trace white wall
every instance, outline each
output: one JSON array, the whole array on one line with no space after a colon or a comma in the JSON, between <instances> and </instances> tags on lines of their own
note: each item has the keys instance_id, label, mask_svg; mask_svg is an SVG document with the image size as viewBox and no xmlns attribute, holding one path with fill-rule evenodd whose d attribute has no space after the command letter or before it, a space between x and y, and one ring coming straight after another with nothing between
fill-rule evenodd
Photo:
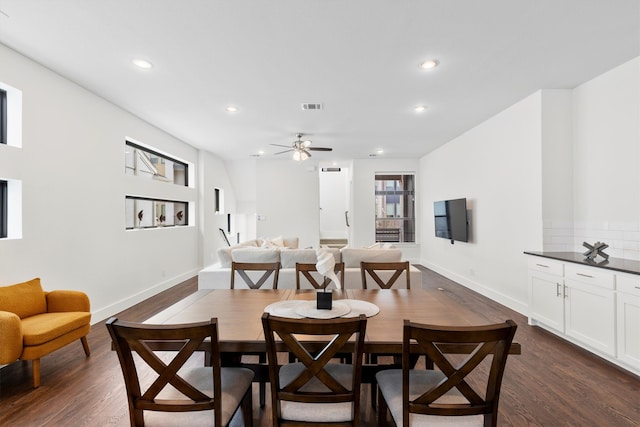
<instances>
[{"instance_id":1,"label":"white wall","mask_svg":"<svg viewBox=\"0 0 640 427\"><path fill-rule=\"evenodd\" d=\"M416 193L418 202L416 204L416 239L419 239L421 224L421 207L418 203L422 194L420 174L420 163L418 159L383 159L376 159L354 160L352 164L353 171L352 180L351 238L349 245L356 248L375 244L375 175L379 173L393 172L400 173L416 173ZM404 243L395 245L403 251L403 258L413 263L420 262L420 246L418 241L416 244Z\"/></svg>"},{"instance_id":2,"label":"white wall","mask_svg":"<svg viewBox=\"0 0 640 427\"><path fill-rule=\"evenodd\" d=\"M526 263L522 251L542 248L541 169L541 112L542 96L539 91L424 157L420 161L420 188L422 231L421 236L422 264L517 310L525 311L527 306ZM456 242L452 245L448 240L435 237L433 214L433 201L466 197L470 214L470 243Z\"/></svg>"},{"instance_id":3,"label":"white wall","mask_svg":"<svg viewBox=\"0 0 640 427\"><path fill-rule=\"evenodd\" d=\"M260 159L256 162L256 212L258 216L257 227L257 238L271 238L279 236L299 236L299 247L319 247L319 181L317 167L313 162L296 162L289 159L276 160Z\"/></svg>"},{"instance_id":4,"label":"white wall","mask_svg":"<svg viewBox=\"0 0 640 427\"><path fill-rule=\"evenodd\" d=\"M421 159L423 214L422 254L423 264L457 281L523 313L527 312L526 266L522 252L526 250L555 250L583 252L582 242L604 241L610 245L609 255L626 259L640 259L640 58L636 58L572 90L544 90L532 95ZM452 245L433 236L432 200L469 197L472 208L472 242Z\"/></svg>"},{"instance_id":5,"label":"white wall","mask_svg":"<svg viewBox=\"0 0 640 427\"><path fill-rule=\"evenodd\" d=\"M604 241L610 245L608 252L610 256L640 261L640 231L639 227L640 211L640 106L640 57L628 62L576 88L573 93L574 129L574 226L576 250L580 250L582 242Z\"/></svg>"},{"instance_id":6,"label":"white wall","mask_svg":"<svg viewBox=\"0 0 640 427\"><path fill-rule=\"evenodd\" d=\"M7 285L40 276L45 289L75 289L87 292L91 300L94 323L196 274L200 267L201 252L198 234L207 232L199 226L197 189L166 184L124 175L124 143L127 136L191 163L198 177L198 166L217 168L215 158L206 158L201 166L197 150L0 44L0 81L19 89L23 94L22 148L0 146L0 177L22 180L22 239L0 239L0 285ZM125 195L137 195L191 201L193 225L186 227L125 231ZM216 179L206 178L209 185Z\"/></svg>"},{"instance_id":7,"label":"white wall","mask_svg":"<svg viewBox=\"0 0 640 427\"><path fill-rule=\"evenodd\" d=\"M227 230L227 214L236 212L236 205L235 194L224 163L221 159L206 151L199 151L199 168L200 172L198 190L198 199L200 203L200 216L202 220L199 224L200 244L202 248L201 254L200 265L205 266L217 262L217 249L227 246L219 232L219 228ZM224 214L215 214L215 188L221 189L224 197Z\"/></svg>"}]
</instances>

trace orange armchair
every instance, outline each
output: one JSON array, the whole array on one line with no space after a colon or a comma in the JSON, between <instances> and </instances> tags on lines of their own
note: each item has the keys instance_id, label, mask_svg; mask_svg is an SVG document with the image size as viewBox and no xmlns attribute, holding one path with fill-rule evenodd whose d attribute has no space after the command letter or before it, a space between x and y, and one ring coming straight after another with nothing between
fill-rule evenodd
<instances>
[{"instance_id":1,"label":"orange armchair","mask_svg":"<svg viewBox=\"0 0 640 427\"><path fill-rule=\"evenodd\" d=\"M90 330L90 303L86 294L80 291L60 290L48 292L43 291L39 277L28 281L10 286L0 287L0 364L7 364L19 360L32 360L32 366L34 387L40 386L40 358L80 338L86 356L91 355L86 337Z\"/></svg>"}]
</instances>

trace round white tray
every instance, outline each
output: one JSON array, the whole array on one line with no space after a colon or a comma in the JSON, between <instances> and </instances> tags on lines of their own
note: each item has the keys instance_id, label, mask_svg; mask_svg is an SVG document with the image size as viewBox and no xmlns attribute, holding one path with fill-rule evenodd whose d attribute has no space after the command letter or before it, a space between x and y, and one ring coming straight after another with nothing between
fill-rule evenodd
<instances>
[{"instance_id":1,"label":"round white tray","mask_svg":"<svg viewBox=\"0 0 640 427\"><path fill-rule=\"evenodd\" d=\"M374 316L379 313L380 310L378 306L374 304L367 301L350 299L344 299L339 301L345 303L351 308L350 312L341 317L356 317L364 313L366 317L370 317Z\"/></svg>"},{"instance_id":2,"label":"round white tray","mask_svg":"<svg viewBox=\"0 0 640 427\"><path fill-rule=\"evenodd\" d=\"M379 313L379 307L376 305L367 301L348 299L341 299L332 301L332 310L318 310L316 300L287 300L275 302L265 307L264 311L275 316L291 318L305 318L327 319L341 317L356 317L363 313L368 317L372 317Z\"/></svg>"},{"instance_id":3,"label":"round white tray","mask_svg":"<svg viewBox=\"0 0 640 427\"><path fill-rule=\"evenodd\" d=\"M340 301L333 301L331 310L321 309L317 309L317 303L314 299L313 301L299 301L299 304L296 309L297 314L305 317L317 319L329 319L343 316L350 312L350 306Z\"/></svg>"},{"instance_id":4,"label":"round white tray","mask_svg":"<svg viewBox=\"0 0 640 427\"><path fill-rule=\"evenodd\" d=\"M281 317L294 318L300 319L305 317L305 316L297 314L296 311L302 301L296 300L285 300L273 303L265 307L264 311L272 315Z\"/></svg>"}]
</instances>

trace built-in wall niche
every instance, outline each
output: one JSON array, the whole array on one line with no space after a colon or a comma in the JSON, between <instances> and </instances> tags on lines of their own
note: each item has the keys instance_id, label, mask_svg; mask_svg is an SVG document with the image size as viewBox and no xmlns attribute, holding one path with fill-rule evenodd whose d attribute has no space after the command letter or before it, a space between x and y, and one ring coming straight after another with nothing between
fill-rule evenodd
<instances>
[{"instance_id":1,"label":"built-in wall niche","mask_svg":"<svg viewBox=\"0 0 640 427\"><path fill-rule=\"evenodd\" d=\"M218 187L214 188L214 213L217 214L224 214L224 190Z\"/></svg>"},{"instance_id":2,"label":"built-in wall niche","mask_svg":"<svg viewBox=\"0 0 640 427\"><path fill-rule=\"evenodd\" d=\"M184 226L189 225L188 220L188 202L182 201L161 200L131 196L126 196L125 201L125 229L141 229L167 227Z\"/></svg>"}]
</instances>

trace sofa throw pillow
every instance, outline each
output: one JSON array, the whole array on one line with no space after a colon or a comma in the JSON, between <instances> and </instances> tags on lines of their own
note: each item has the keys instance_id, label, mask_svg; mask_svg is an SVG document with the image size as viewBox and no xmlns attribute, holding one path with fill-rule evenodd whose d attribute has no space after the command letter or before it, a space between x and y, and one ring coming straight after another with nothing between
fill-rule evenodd
<instances>
[{"instance_id":1,"label":"sofa throw pillow","mask_svg":"<svg viewBox=\"0 0 640 427\"><path fill-rule=\"evenodd\" d=\"M0 311L5 311L14 313L22 319L35 315L47 312L46 297L41 285L40 278L34 278L32 280L5 287L0 287Z\"/></svg>"},{"instance_id":2,"label":"sofa throw pillow","mask_svg":"<svg viewBox=\"0 0 640 427\"><path fill-rule=\"evenodd\" d=\"M274 238L264 239L262 244L261 247L264 248L280 248L284 247L284 244L282 236L279 236Z\"/></svg>"}]
</instances>

